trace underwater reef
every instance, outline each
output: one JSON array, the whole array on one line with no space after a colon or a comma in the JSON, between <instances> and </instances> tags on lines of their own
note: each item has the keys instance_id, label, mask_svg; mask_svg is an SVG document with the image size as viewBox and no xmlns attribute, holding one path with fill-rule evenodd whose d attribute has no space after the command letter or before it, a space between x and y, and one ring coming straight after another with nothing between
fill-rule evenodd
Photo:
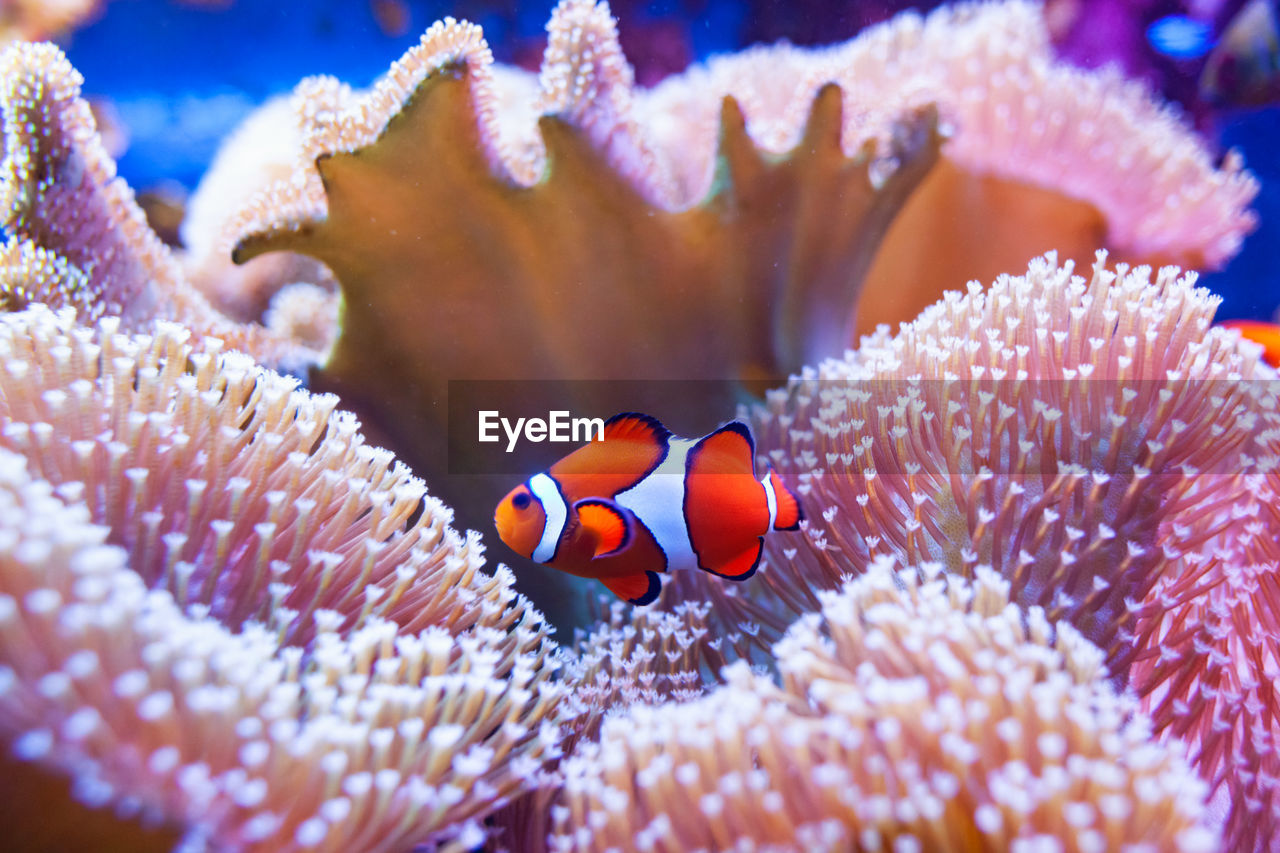
<instances>
[{"instance_id":1,"label":"underwater reef","mask_svg":"<svg viewBox=\"0 0 1280 853\"><path fill-rule=\"evenodd\" d=\"M3 814L15 849L402 850L1271 850L1280 835L1280 385L1258 346L1213 323L1220 301L1195 275L1229 262L1255 225L1257 182L1234 152L1218 158L1179 114L1115 70L1076 69L1055 56L1042 8L1026 2L966 4L901 15L831 47L766 46L714 58L649 88L637 87L607 3L564 0L552 12L539 73L496 64L479 26L443 19L367 90L321 76L262 106L228 141L186 207L180 246L165 242L120 176L73 66L54 44L19 40L0 53L0 225L0 731ZM569 381L583 410L651 409L702 427L737 415L753 427L759 461L774 468L806 508L799 532L771 534L756 577L739 584L702 572L673 573L652 606L616 605L574 623L584 587L493 556L492 505L510 486L456 473L443 401L453 380L523 381L521 404L550 405L549 380ZM720 392L672 398L675 380L713 380Z\"/></svg>"}]
</instances>

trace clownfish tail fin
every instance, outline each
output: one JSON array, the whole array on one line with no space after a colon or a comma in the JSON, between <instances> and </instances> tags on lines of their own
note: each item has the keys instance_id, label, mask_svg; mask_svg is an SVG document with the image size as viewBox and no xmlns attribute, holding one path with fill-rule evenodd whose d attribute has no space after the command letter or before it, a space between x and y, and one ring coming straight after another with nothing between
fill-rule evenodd
<instances>
[{"instance_id":1,"label":"clownfish tail fin","mask_svg":"<svg viewBox=\"0 0 1280 853\"><path fill-rule=\"evenodd\" d=\"M788 488L775 471L770 469L767 476L772 487L777 506L773 529L778 530L797 530L801 521L805 518L803 509L796 496Z\"/></svg>"}]
</instances>

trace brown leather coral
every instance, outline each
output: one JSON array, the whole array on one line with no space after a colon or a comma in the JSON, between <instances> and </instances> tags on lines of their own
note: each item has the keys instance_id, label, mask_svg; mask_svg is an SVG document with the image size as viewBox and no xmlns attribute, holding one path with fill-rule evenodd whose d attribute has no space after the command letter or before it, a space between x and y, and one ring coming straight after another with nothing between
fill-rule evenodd
<instances>
[{"instance_id":1,"label":"brown leather coral","mask_svg":"<svg viewBox=\"0 0 1280 853\"><path fill-rule=\"evenodd\" d=\"M237 258L283 249L317 256L336 273L344 296L340 335L319 381L355 401L432 472L440 471L445 383L459 379L737 379L780 375L820 353L840 352L851 335L850 312L863 273L890 218L935 159L939 142L933 111L922 102L886 117L848 116L836 87L813 91L768 146L748 130L760 116L731 96L717 104L718 118L706 131L718 154L692 190L665 163L681 156L679 145L663 152L648 135L606 5L574 0L555 9L537 104L511 109L512 71L495 72L478 27L449 21L437 25L366 95L355 95L332 81L309 81L298 94L309 128L298 176L269 190L245 215ZM706 417L720 419L732 397L727 393L686 403ZM600 384L579 403L598 410L616 404Z\"/></svg>"}]
</instances>

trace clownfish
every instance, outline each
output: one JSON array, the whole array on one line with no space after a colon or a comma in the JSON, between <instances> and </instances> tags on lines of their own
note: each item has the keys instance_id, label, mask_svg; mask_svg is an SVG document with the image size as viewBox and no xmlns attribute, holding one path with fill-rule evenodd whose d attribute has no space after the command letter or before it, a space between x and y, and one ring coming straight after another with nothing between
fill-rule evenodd
<instances>
[{"instance_id":1,"label":"clownfish","mask_svg":"<svg viewBox=\"0 0 1280 853\"><path fill-rule=\"evenodd\" d=\"M771 530L796 530L804 515L798 501L772 469L757 480L754 469L754 440L746 424L734 421L699 439L677 438L652 416L625 412L606 421L602 435L510 491L497 506L494 522L501 539L517 553L570 574L599 579L617 596L639 606L654 601L662 588L659 573L695 568L733 580L744 580L756 572L766 534Z\"/></svg>"},{"instance_id":2,"label":"clownfish","mask_svg":"<svg viewBox=\"0 0 1280 853\"><path fill-rule=\"evenodd\" d=\"M1264 321L1246 320L1231 320L1220 323L1222 327L1239 331L1243 338L1263 346L1262 360L1273 368L1280 368L1280 325Z\"/></svg>"}]
</instances>

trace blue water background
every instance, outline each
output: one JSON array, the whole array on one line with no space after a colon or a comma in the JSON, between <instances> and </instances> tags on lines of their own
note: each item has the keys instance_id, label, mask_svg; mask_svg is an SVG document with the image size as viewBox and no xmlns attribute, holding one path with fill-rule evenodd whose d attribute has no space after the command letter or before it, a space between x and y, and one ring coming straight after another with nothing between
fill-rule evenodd
<instances>
[{"instance_id":1,"label":"blue water background","mask_svg":"<svg viewBox=\"0 0 1280 853\"><path fill-rule=\"evenodd\" d=\"M225 9L190 6L171 0L115 0L106 4L100 19L63 40L70 58L86 79L85 93L112 101L131 141L119 164L122 175L140 191L171 180L193 188L224 135L255 105L273 94L287 92L305 75L328 73L359 87L369 84L411 45L432 21L450 14L480 22L498 60L536 67L552 2L525 4L408 2L409 26L403 36L383 33L367 0L317 0L313 2L238 0ZM741 3L730 0L657 0L615 4L624 45L644 82L714 53L738 49L762 31L804 43L827 31L832 41L891 11L882 3ZM1238 257L1223 271L1205 275L1201 281L1225 298L1219 317L1271 318L1280 304L1280 124L1280 109L1213 115L1207 125L1220 147L1237 147L1263 186L1255 205L1261 223Z\"/></svg>"}]
</instances>

